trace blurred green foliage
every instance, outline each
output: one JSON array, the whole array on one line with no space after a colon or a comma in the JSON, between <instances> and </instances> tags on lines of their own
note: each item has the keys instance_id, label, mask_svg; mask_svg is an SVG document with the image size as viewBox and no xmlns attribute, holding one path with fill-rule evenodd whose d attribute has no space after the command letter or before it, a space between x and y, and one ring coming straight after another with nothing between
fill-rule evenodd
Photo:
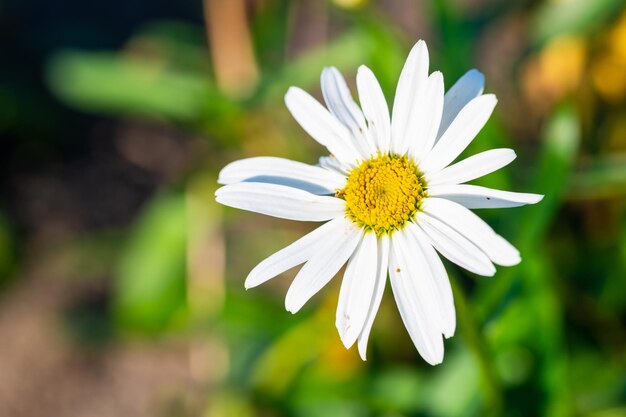
<instances>
[{"instance_id":1,"label":"blurred green foliage","mask_svg":"<svg viewBox=\"0 0 626 417\"><path fill-rule=\"evenodd\" d=\"M159 332L178 326L186 317L186 260L187 226L186 208L183 194L170 193L158 196L152 200L131 232L127 246L121 256L117 273L117 289L114 301L114 313L118 323L121 327L131 331Z\"/></svg>"},{"instance_id":2,"label":"blurred green foliage","mask_svg":"<svg viewBox=\"0 0 626 417\"><path fill-rule=\"evenodd\" d=\"M185 22L158 22L138 30L119 51L63 50L51 57L46 68L47 87L61 102L81 111L118 118L167 123L206 138L183 173L165 184L144 206L134 224L124 232L125 244L114 257L113 322L116 334L155 339L172 336L217 339L225 347L227 359L212 356L208 361L227 370L207 393L206 416L499 416L568 416L609 417L626 416L626 203L626 139L617 120L626 118L626 97L604 95L592 76L597 61L608 52L604 42L620 24L614 17L626 13L623 0L578 0L519 2L415 2L425 27L402 27L375 2L320 2L325 18L333 23L331 35L301 50L293 35L299 28L294 22L305 2L274 1L255 3L247 16L251 37L235 40L251 44L260 76L249 94L237 95L221 85L215 50L233 45L205 44L205 28ZM244 292L243 279L255 263L308 230L304 227L221 208L212 201L194 207L192 185L214 180L219 169L232 159L268 154L314 162L321 151L289 117L281 99L289 86L296 85L319 95L318 79L323 66L336 65L354 86L353 74L362 63L374 69L390 103L406 55L414 40L414 32L428 38L433 69L443 69L447 88L465 71L475 66L487 73L487 89L502 98L493 118L466 151L466 155L495 147L513 147L520 157L514 164L476 182L480 185L546 194L540 205L505 211L483 211L479 214L520 249L524 261L514 268L500 268L493 279L477 278L446 263L453 282L459 327L456 336L446 342L446 361L436 368L424 365L408 339L388 292L373 328L368 362L362 363L354 351L345 351L333 327L337 281L315 298L296 317L285 312L281 303L289 278L281 276L265 287ZM559 48L554 57L551 47L565 38L586 52L573 87L556 83L549 73L572 69L577 63ZM5 220L0 215L0 276L9 271L14 261L14 243ZM203 266L208 275L206 288L192 265L191 246L212 262ZM194 241L195 231L210 231L210 239ZM215 307L210 314L199 314L203 302ZM225 273L217 261L226 247ZM205 226L199 218L204 213L215 221ZM195 302L196 288L207 290Z\"/></svg>"},{"instance_id":3,"label":"blurred green foliage","mask_svg":"<svg viewBox=\"0 0 626 417\"><path fill-rule=\"evenodd\" d=\"M600 28L605 21L609 19L623 7L623 0L599 0L595 1L577 0L565 0L556 2L546 2L540 6L538 13L536 14L532 28L531 34L536 42L542 43L552 38L565 34L570 34L575 33L579 34L592 33Z\"/></svg>"}]
</instances>

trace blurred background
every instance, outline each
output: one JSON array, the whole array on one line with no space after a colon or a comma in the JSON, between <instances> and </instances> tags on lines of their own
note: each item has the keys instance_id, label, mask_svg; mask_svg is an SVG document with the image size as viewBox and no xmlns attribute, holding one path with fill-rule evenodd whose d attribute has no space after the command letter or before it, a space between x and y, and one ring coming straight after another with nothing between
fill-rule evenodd
<instances>
[{"instance_id":1,"label":"blurred background","mask_svg":"<svg viewBox=\"0 0 626 417\"><path fill-rule=\"evenodd\" d=\"M328 0L137 0L83 1L3 0L0 4L0 402L0 416L134 417L327 416L559 416L626 417L626 3L622 0ZM242 282L253 265L314 227L223 208L213 201L218 170L233 159L272 154L315 164L323 150L294 123L281 100L289 85L297 85L320 97L319 76L323 66L337 65L354 88L354 75L360 63L372 67L391 101L399 72L411 46L421 37L429 43L432 70L442 69L448 89L466 70L476 67L486 74L486 89L500 98L494 115L466 153L497 147L514 147L519 157L511 166L476 182L486 186L547 194L537 206L505 210L482 210L478 213L521 250L523 262L514 268L499 268L495 278L476 277L446 262L454 287L458 321L456 336L446 342L445 363L432 368L419 357L401 322L388 287L370 339L367 363L342 346L333 324L340 278L335 280L294 317L283 309L283 298L294 271L246 293Z\"/></svg>"}]
</instances>

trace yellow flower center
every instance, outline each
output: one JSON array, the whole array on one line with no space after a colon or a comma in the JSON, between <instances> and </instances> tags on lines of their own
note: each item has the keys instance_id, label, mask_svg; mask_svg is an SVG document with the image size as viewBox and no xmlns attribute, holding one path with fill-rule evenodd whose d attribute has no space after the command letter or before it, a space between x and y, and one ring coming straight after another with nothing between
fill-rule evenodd
<instances>
[{"instance_id":1,"label":"yellow flower center","mask_svg":"<svg viewBox=\"0 0 626 417\"><path fill-rule=\"evenodd\" d=\"M363 162L349 173L346 186L337 192L337 196L345 200L348 217L358 225L379 235L401 229L407 221L411 220L419 209L422 200L425 196L425 182L415 163L406 156L389 155L385 154Z\"/></svg>"}]
</instances>

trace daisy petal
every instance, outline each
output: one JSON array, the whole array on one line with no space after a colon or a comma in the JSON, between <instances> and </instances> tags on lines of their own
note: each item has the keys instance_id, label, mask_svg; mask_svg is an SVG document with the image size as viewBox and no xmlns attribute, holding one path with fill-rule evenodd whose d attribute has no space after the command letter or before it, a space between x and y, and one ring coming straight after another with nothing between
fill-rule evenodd
<instances>
[{"instance_id":1,"label":"daisy petal","mask_svg":"<svg viewBox=\"0 0 626 417\"><path fill-rule=\"evenodd\" d=\"M391 126L388 106L380 85L372 71L367 67L363 65L359 67L356 78L359 97L363 112L367 120L369 132L375 143L375 148L382 153L386 153L389 151Z\"/></svg>"},{"instance_id":2,"label":"daisy petal","mask_svg":"<svg viewBox=\"0 0 626 417\"><path fill-rule=\"evenodd\" d=\"M436 289L436 294L438 298L438 303L443 321L442 332L446 338L451 338L454 334L456 326L456 320L455 309L452 290L448 276L441 259L429 241L429 239L419 227L413 223L409 223L407 229L411 232L418 243L425 259L430 273Z\"/></svg>"},{"instance_id":3,"label":"daisy petal","mask_svg":"<svg viewBox=\"0 0 626 417\"><path fill-rule=\"evenodd\" d=\"M409 282L415 287L416 302L423 307L427 317L432 321L434 327L440 335L450 327L447 321L446 310L438 293L437 285L428 261L420 244L412 230L412 226L418 228L412 223L408 223L411 225L394 235L393 241L398 243L400 252L404 250L404 257L409 261L407 273Z\"/></svg>"},{"instance_id":4,"label":"daisy petal","mask_svg":"<svg viewBox=\"0 0 626 417\"><path fill-rule=\"evenodd\" d=\"M314 98L302 89L295 87L290 87L285 96L285 102L287 107L301 127L314 139L329 150L333 154L344 164L349 165L353 165L363 157L353 145L352 136L349 130L342 124L331 114Z\"/></svg>"},{"instance_id":5,"label":"daisy petal","mask_svg":"<svg viewBox=\"0 0 626 417\"><path fill-rule=\"evenodd\" d=\"M215 194L217 202L232 207L281 218L304 221L323 221L344 216L345 206L345 201L334 197L326 196L319 196L299 189L281 185L261 183L243 182L224 186L217 190Z\"/></svg>"},{"instance_id":6,"label":"daisy petal","mask_svg":"<svg viewBox=\"0 0 626 417\"><path fill-rule=\"evenodd\" d=\"M408 130L417 100L421 97L421 91L427 82L428 78L429 59L428 52L425 42L420 40L412 49L402 70L398 83L394 100L391 124L391 149L393 153L400 155L404 155L408 149L409 143L414 136L414 132Z\"/></svg>"},{"instance_id":7,"label":"daisy petal","mask_svg":"<svg viewBox=\"0 0 626 417\"><path fill-rule=\"evenodd\" d=\"M433 246L444 256L452 262L466 269L479 275L488 276L493 276L495 273L495 268L485 253L459 233L446 224L424 212L420 212L417 217L416 222L419 227L425 232Z\"/></svg>"},{"instance_id":8,"label":"daisy petal","mask_svg":"<svg viewBox=\"0 0 626 417\"><path fill-rule=\"evenodd\" d=\"M448 91L445 95L443 115L437 136L437 139L441 137L459 113L463 107L476 97L483 93L484 85L484 75L476 69L472 69L464 74Z\"/></svg>"},{"instance_id":9,"label":"daisy petal","mask_svg":"<svg viewBox=\"0 0 626 417\"><path fill-rule=\"evenodd\" d=\"M430 197L423 201L423 211L445 223L473 243L489 257L495 264L506 266L510 266L518 264L521 260L519 251L503 238L495 233L491 227L483 220L468 209L455 202L446 199Z\"/></svg>"},{"instance_id":10,"label":"daisy petal","mask_svg":"<svg viewBox=\"0 0 626 417\"><path fill-rule=\"evenodd\" d=\"M391 253L389 265L389 274L394 297L403 321L412 340L421 356L431 365L442 363L444 353L442 336L439 327L439 320L433 316L432 299L429 301L430 290L424 286L424 280L420 279L422 272L415 258L415 244L410 246L410 240L403 238L404 231L395 232L391 245Z\"/></svg>"},{"instance_id":11,"label":"daisy petal","mask_svg":"<svg viewBox=\"0 0 626 417\"><path fill-rule=\"evenodd\" d=\"M366 320L362 330L358 338L358 349L362 359L366 361L366 355L367 345L372 326L380 305L384 291L387 278L389 258L389 239L388 235L383 235L378 238L377 253L377 267L375 289L370 304Z\"/></svg>"},{"instance_id":12,"label":"daisy petal","mask_svg":"<svg viewBox=\"0 0 626 417\"><path fill-rule=\"evenodd\" d=\"M428 189L429 196L436 197L442 197L460 204L469 209L488 208L503 208L516 207L528 204L535 204L543 199L543 195L528 193L521 193L498 190L474 185L461 184L459 185L439 185L433 186Z\"/></svg>"},{"instance_id":13,"label":"daisy petal","mask_svg":"<svg viewBox=\"0 0 626 417\"><path fill-rule=\"evenodd\" d=\"M328 67L323 69L321 76L321 86L324 99L330 112L345 126L352 131L356 133L365 131L366 127L365 119L361 110L354 100L344 78L337 68L333 67Z\"/></svg>"},{"instance_id":14,"label":"daisy petal","mask_svg":"<svg viewBox=\"0 0 626 417\"><path fill-rule=\"evenodd\" d=\"M441 72L436 71L429 76L420 98L416 101L409 125L408 129L412 138L409 142L409 153L418 163L431 150L434 144L441 120L444 103L444 87L443 76Z\"/></svg>"},{"instance_id":15,"label":"daisy petal","mask_svg":"<svg viewBox=\"0 0 626 417\"><path fill-rule=\"evenodd\" d=\"M453 165L448 166L440 171L428 175L428 182L429 186L444 184L460 184L484 176L497 170L509 164L516 158L516 153L511 149L492 149L469 157Z\"/></svg>"},{"instance_id":16,"label":"daisy petal","mask_svg":"<svg viewBox=\"0 0 626 417\"><path fill-rule=\"evenodd\" d=\"M334 171L282 158L272 157L255 157L232 162L222 169L219 174L218 183L226 185L244 181L279 184L301 189L316 194L334 194L335 190L343 188L346 181L345 177Z\"/></svg>"},{"instance_id":17,"label":"daisy petal","mask_svg":"<svg viewBox=\"0 0 626 417\"><path fill-rule=\"evenodd\" d=\"M423 161L422 168L424 172L434 172L440 170L449 164L458 157L474 138L483 127L489 118L495 107L497 100L495 96L491 94L487 94L475 98L465 106L443 134L428 155Z\"/></svg>"},{"instance_id":18,"label":"daisy petal","mask_svg":"<svg viewBox=\"0 0 626 417\"><path fill-rule=\"evenodd\" d=\"M330 170L339 174L345 178L348 171L345 166L342 165L340 161L336 158L332 156L321 156L318 161L318 166L319 166L325 169Z\"/></svg>"},{"instance_id":19,"label":"daisy petal","mask_svg":"<svg viewBox=\"0 0 626 417\"><path fill-rule=\"evenodd\" d=\"M377 276L377 241L375 233L365 233L362 238L353 255L348 262L341 286L336 314L336 326L342 341L346 348L350 348L356 341L362 329L368 314L376 286Z\"/></svg>"},{"instance_id":20,"label":"daisy petal","mask_svg":"<svg viewBox=\"0 0 626 417\"><path fill-rule=\"evenodd\" d=\"M340 218L329 221L291 244L270 256L257 265L249 274L245 282L245 288L247 289L255 287L294 267L307 261L325 245L336 233L337 229L343 227L344 219Z\"/></svg>"},{"instance_id":21,"label":"daisy petal","mask_svg":"<svg viewBox=\"0 0 626 417\"><path fill-rule=\"evenodd\" d=\"M342 219L342 223L338 225L332 237L326 241L301 269L294 279L286 295L285 306L288 311L295 313L315 294L330 281L353 253L363 233L354 223L347 219Z\"/></svg>"}]
</instances>

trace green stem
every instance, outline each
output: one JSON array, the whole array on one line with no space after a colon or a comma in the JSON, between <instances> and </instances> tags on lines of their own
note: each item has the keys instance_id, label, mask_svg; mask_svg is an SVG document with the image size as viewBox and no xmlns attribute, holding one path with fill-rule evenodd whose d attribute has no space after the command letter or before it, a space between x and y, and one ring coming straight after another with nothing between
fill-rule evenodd
<instances>
[{"instance_id":1,"label":"green stem","mask_svg":"<svg viewBox=\"0 0 626 417\"><path fill-rule=\"evenodd\" d=\"M489 414L494 416L501 415L503 404L503 397L502 388L494 366L493 356L490 353L485 339L480 329L464 291L458 284L455 278L451 277L451 283L454 295L459 327L462 332L464 339L472 352L475 356L479 366L482 379L482 385L485 392L486 403L489 410Z\"/></svg>"}]
</instances>

